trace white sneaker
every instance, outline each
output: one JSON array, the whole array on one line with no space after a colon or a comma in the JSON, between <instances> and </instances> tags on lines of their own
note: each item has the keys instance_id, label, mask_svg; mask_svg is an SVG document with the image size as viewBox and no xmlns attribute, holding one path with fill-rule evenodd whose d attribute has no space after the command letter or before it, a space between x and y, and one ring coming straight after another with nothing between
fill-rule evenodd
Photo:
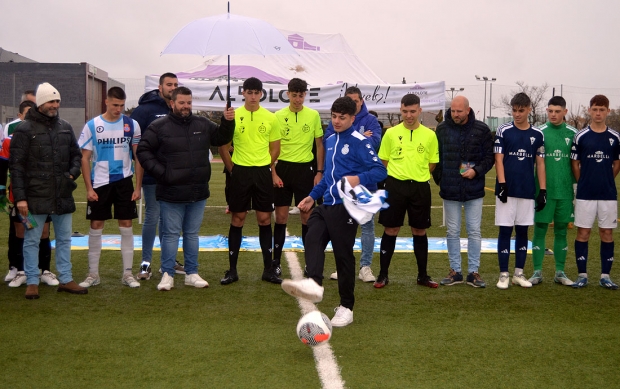
<instances>
[{"instance_id":1,"label":"white sneaker","mask_svg":"<svg viewBox=\"0 0 620 389\"><path fill-rule=\"evenodd\" d=\"M57 286L59 285L59 281L57 279L55 274L49 271L45 270L40 276L40 280L50 286Z\"/></svg>"},{"instance_id":2,"label":"white sneaker","mask_svg":"<svg viewBox=\"0 0 620 389\"><path fill-rule=\"evenodd\" d=\"M335 308L335 314L331 321L333 327L343 327L348 325L353 322L353 312L349 309L340 305L339 307Z\"/></svg>"},{"instance_id":3,"label":"white sneaker","mask_svg":"<svg viewBox=\"0 0 620 389\"><path fill-rule=\"evenodd\" d=\"M10 287L18 287L25 283L26 283L27 278L24 271L18 271L16 275L13 279L8 285Z\"/></svg>"},{"instance_id":4,"label":"white sneaker","mask_svg":"<svg viewBox=\"0 0 620 389\"><path fill-rule=\"evenodd\" d=\"M88 288L92 286L95 286L100 284L100 278L98 274L89 273L87 277L83 282L79 283L79 286L86 288Z\"/></svg>"},{"instance_id":5,"label":"white sneaker","mask_svg":"<svg viewBox=\"0 0 620 389\"><path fill-rule=\"evenodd\" d=\"M185 285L189 286L193 286L197 288L206 288L209 286L207 281L203 279L197 274L191 274L185 276Z\"/></svg>"},{"instance_id":6,"label":"white sneaker","mask_svg":"<svg viewBox=\"0 0 620 389\"><path fill-rule=\"evenodd\" d=\"M368 266L364 266L360 268L359 275L358 274L359 279L363 281L364 282L375 282L376 278L373 274L371 268Z\"/></svg>"},{"instance_id":7,"label":"white sneaker","mask_svg":"<svg viewBox=\"0 0 620 389\"><path fill-rule=\"evenodd\" d=\"M496 284L497 288L502 289L508 289L509 285L509 273L507 272L502 272L501 274L500 272L500 277L498 283Z\"/></svg>"},{"instance_id":8,"label":"white sneaker","mask_svg":"<svg viewBox=\"0 0 620 389\"><path fill-rule=\"evenodd\" d=\"M157 289L163 291L168 291L174 288L174 278L170 276L169 276L167 272L166 272L164 273L163 274L162 279L159 284L158 283Z\"/></svg>"},{"instance_id":9,"label":"white sneaker","mask_svg":"<svg viewBox=\"0 0 620 389\"><path fill-rule=\"evenodd\" d=\"M532 287L532 283L523 275L525 274L522 274L518 275L513 275L512 280L512 284L514 285L518 285L525 288L529 288Z\"/></svg>"},{"instance_id":10,"label":"white sneaker","mask_svg":"<svg viewBox=\"0 0 620 389\"><path fill-rule=\"evenodd\" d=\"M309 300L314 303L322 302L323 296L324 288L316 283L312 278L306 278L301 280L293 280L287 279L283 280L281 286L283 290L291 296L303 298Z\"/></svg>"},{"instance_id":11,"label":"white sneaker","mask_svg":"<svg viewBox=\"0 0 620 389\"><path fill-rule=\"evenodd\" d=\"M136 288L140 287L140 283L137 281L131 273L127 273L123 275L122 280L122 284L130 287L131 288Z\"/></svg>"},{"instance_id":12,"label":"white sneaker","mask_svg":"<svg viewBox=\"0 0 620 389\"><path fill-rule=\"evenodd\" d=\"M16 270L18 269L13 266L11 266L6 276L5 277L5 282L9 282L13 280L16 276L18 271Z\"/></svg>"},{"instance_id":13,"label":"white sneaker","mask_svg":"<svg viewBox=\"0 0 620 389\"><path fill-rule=\"evenodd\" d=\"M337 280L338 278L337 272L333 272L335 273L331 273L330 278L332 280Z\"/></svg>"}]
</instances>

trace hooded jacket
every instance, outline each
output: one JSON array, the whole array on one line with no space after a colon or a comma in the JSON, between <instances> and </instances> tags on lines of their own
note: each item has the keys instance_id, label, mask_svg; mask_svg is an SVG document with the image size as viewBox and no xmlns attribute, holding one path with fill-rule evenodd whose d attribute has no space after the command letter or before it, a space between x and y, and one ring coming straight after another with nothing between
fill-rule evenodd
<instances>
[{"instance_id":1,"label":"hooded jacket","mask_svg":"<svg viewBox=\"0 0 620 389\"><path fill-rule=\"evenodd\" d=\"M59 214L73 213L75 209L75 203L72 194L77 186L75 181L80 175L81 161L82 155L71 125L57 116L53 118L44 115L34 108L29 110L24 121L20 123L14 133L11 141L9 163L12 190L15 203L24 200L28 202L28 209L33 214Z\"/></svg>"},{"instance_id":2,"label":"hooded jacket","mask_svg":"<svg viewBox=\"0 0 620 389\"><path fill-rule=\"evenodd\" d=\"M203 117L192 115L184 118L172 113L151 123L147 130L143 133L137 149L137 156L143 168L157 180L156 195L156 200L177 203L193 202L203 200L210 196L209 187L209 182L211 175L211 165L209 159L209 146L220 146L229 143L233 138L235 123L222 118L220 126Z\"/></svg>"},{"instance_id":3,"label":"hooded jacket","mask_svg":"<svg viewBox=\"0 0 620 389\"><path fill-rule=\"evenodd\" d=\"M383 180L387 177L387 170L378 157L367 138L359 133L353 125L350 128L340 133L335 132L325 140L325 171L322 179L311 191L310 196L316 200L323 195L325 205L333 205L342 203L337 186L343 176L358 176L361 184L368 188Z\"/></svg>"},{"instance_id":4,"label":"hooded jacket","mask_svg":"<svg viewBox=\"0 0 620 389\"><path fill-rule=\"evenodd\" d=\"M471 108L467 122L463 125L456 125L451 116L451 110L448 109L445 116L445 121L439 124L436 131L438 142L440 160L432 174L435 182L440 186L440 197L446 200L463 202L484 197L485 174L494 166L493 137L491 131L485 123L475 119L474 112ZM473 179L462 178L460 170L462 162L473 162L476 175Z\"/></svg>"},{"instance_id":5,"label":"hooded jacket","mask_svg":"<svg viewBox=\"0 0 620 389\"><path fill-rule=\"evenodd\" d=\"M138 107L135 108L130 117L138 122L140 128L143 133L154 120L165 116L170 112L170 108L164 99L160 96L158 88L149 92L144 93L140 98ZM156 180L149 174L145 170L145 174L143 178L143 185L152 185L156 183Z\"/></svg>"}]
</instances>

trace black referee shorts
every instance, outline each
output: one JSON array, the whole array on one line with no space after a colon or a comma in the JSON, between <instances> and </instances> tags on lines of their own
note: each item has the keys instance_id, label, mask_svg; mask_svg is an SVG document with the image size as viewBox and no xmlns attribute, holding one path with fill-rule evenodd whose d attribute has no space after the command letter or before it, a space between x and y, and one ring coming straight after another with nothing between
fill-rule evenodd
<instances>
[{"instance_id":1,"label":"black referee shorts","mask_svg":"<svg viewBox=\"0 0 620 389\"><path fill-rule=\"evenodd\" d=\"M228 190L229 194L229 210L236 213L243 212L253 209L262 212L272 212L274 209L274 198L273 183L270 166L250 167L246 166L234 165L232 171Z\"/></svg>"},{"instance_id":2,"label":"black referee shorts","mask_svg":"<svg viewBox=\"0 0 620 389\"><path fill-rule=\"evenodd\" d=\"M388 175L384 188L388 191L388 197L385 201L389 204L389 208L382 210L379 217L379 223L388 228L399 227L403 226L404 222L405 213L407 213L409 221L409 226L416 229L428 229L431 225L431 220L430 216L431 206L431 192L429 182L419 182L412 180L398 180Z\"/></svg>"},{"instance_id":3,"label":"black referee shorts","mask_svg":"<svg viewBox=\"0 0 620 389\"><path fill-rule=\"evenodd\" d=\"M314 186L314 179L316 172L313 167L313 162L299 163L283 161L279 161L276 165L276 172L283 183L283 188L274 188L274 203L276 207L281 206L290 206L294 195L295 205L308 196Z\"/></svg>"}]
</instances>

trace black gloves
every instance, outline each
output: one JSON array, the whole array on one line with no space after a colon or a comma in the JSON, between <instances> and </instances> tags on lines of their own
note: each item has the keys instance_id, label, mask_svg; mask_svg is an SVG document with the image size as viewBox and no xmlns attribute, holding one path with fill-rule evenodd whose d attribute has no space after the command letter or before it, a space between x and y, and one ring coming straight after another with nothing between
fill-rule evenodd
<instances>
[{"instance_id":1,"label":"black gloves","mask_svg":"<svg viewBox=\"0 0 620 389\"><path fill-rule=\"evenodd\" d=\"M499 200L503 203L507 203L507 191L506 184L504 183L499 183L499 188L497 196Z\"/></svg>"},{"instance_id":2,"label":"black gloves","mask_svg":"<svg viewBox=\"0 0 620 389\"><path fill-rule=\"evenodd\" d=\"M536 206L535 210L538 212L543 210L545 207L547 200L547 191L544 189L540 189L539 193L536 199Z\"/></svg>"}]
</instances>

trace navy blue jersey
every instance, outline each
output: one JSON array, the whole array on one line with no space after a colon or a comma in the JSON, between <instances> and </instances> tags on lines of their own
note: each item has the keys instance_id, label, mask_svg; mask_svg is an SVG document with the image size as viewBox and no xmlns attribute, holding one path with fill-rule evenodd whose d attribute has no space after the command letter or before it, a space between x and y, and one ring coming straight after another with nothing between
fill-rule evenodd
<instances>
[{"instance_id":1,"label":"navy blue jersey","mask_svg":"<svg viewBox=\"0 0 620 389\"><path fill-rule=\"evenodd\" d=\"M576 198L583 200L617 200L617 192L614 179L613 168L613 161L620 159L620 134L616 131L607 127L605 131L600 133L594 132L589 126L576 133L571 152L571 159L580 161L580 177L578 182Z\"/></svg>"},{"instance_id":2,"label":"navy blue jersey","mask_svg":"<svg viewBox=\"0 0 620 389\"><path fill-rule=\"evenodd\" d=\"M544 141L543 132L533 126L525 130L520 130L512 122L501 125L496 132L494 147L494 153L504 155L503 159L504 173L508 196L518 198L535 199L536 190L534 170L536 156L545 158ZM496 196L499 190L499 182L496 177Z\"/></svg>"}]
</instances>

